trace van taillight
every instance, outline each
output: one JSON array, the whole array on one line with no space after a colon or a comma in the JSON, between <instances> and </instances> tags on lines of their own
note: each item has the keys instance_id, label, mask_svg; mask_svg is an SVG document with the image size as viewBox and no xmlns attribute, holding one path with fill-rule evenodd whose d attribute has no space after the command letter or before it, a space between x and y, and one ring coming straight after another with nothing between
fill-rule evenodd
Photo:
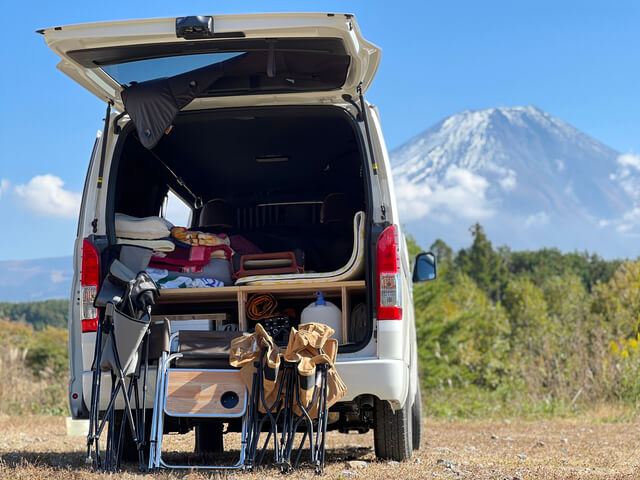
<instances>
[{"instance_id":1,"label":"van taillight","mask_svg":"<svg viewBox=\"0 0 640 480\"><path fill-rule=\"evenodd\" d=\"M391 225L382 232L378 240L377 246L376 263L378 279L378 295L377 316L378 320L402 320L402 299L399 250L398 229L396 225Z\"/></svg>"},{"instance_id":2,"label":"van taillight","mask_svg":"<svg viewBox=\"0 0 640 480\"><path fill-rule=\"evenodd\" d=\"M81 274L81 314L82 332L93 332L97 330L98 322L98 312L94 305L94 301L98 291L100 276L100 268L99 255L94 245L88 239L84 239L82 249Z\"/></svg>"}]
</instances>

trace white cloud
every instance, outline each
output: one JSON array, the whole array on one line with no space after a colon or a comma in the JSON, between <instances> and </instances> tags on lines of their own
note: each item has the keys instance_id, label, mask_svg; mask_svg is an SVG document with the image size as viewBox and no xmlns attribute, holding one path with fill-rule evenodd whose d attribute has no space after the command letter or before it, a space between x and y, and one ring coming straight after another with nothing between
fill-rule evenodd
<instances>
[{"instance_id":1,"label":"white cloud","mask_svg":"<svg viewBox=\"0 0 640 480\"><path fill-rule=\"evenodd\" d=\"M9 193L8 192L11 186L11 184L9 180L2 178L4 179L0 179L0 196L1 198L3 194Z\"/></svg>"},{"instance_id":2,"label":"white cloud","mask_svg":"<svg viewBox=\"0 0 640 480\"><path fill-rule=\"evenodd\" d=\"M617 162L620 165L624 167L631 167L636 170L640 171L640 155L629 153L627 154L623 154L618 157Z\"/></svg>"},{"instance_id":3,"label":"white cloud","mask_svg":"<svg viewBox=\"0 0 640 480\"><path fill-rule=\"evenodd\" d=\"M565 195L569 196L570 197L574 200L578 202L580 202L580 201L576 195L573 186L573 180L569 180L563 191Z\"/></svg>"},{"instance_id":4,"label":"white cloud","mask_svg":"<svg viewBox=\"0 0 640 480\"><path fill-rule=\"evenodd\" d=\"M564 171L566 167L564 161L561 159L557 159L555 160L557 171L560 172Z\"/></svg>"},{"instance_id":5,"label":"white cloud","mask_svg":"<svg viewBox=\"0 0 640 480\"><path fill-rule=\"evenodd\" d=\"M77 217L81 200L81 194L63 189L64 183L62 179L56 176L49 174L34 176L27 184L19 185L15 186L14 190L16 195L26 208L39 215L66 218L73 218Z\"/></svg>"},{"instance_id":6,"label":"white cloud","mask_svg":"<svg viewBox=\"0 0 640 480\"><path fill-rule=\"evenodd\" d=\"M466 220L479 220L491 217L496 213L486 195L490 184L485 178L465 169L452 165L447 170L441 181L434 180L426 183L416 184L401 180L396 186L396 193L403 220L414 220L431 215L444 221L448 221L452 217L462 218Z\"/></svg>"},{"instance_id":7,"label":"white cloud","mask_svg":"<svg viewBox=\"0 0 640 480\"><path fill-rule=\"evenodd\" d=\"M601 219L599 222L599 228L608 227L613 227L617 232L633 236L635 232L640 228L640 155L628 153L617 156L617 162L618 166L615 172L609 175L609 179L617 184L633 201L633 206L620 217L612 219Z\"/></svg>"},{"instance_id":8,"label":"white cloud","mask_svg":"<svg viewBox=\"0 0 640 480\"><path fill-rule=\"evenodd\" d=\"M517 183L516 176L516 172L512 169L501 166L493 162L489 161L485 167L486 171L496 174L499 178L498 182L499 184L505 192L509 192L515 189Z\"/></svg>"},{"instance_id":9,"label":"white cloud","mask_svg":"<svg viewBox=\"0 0 640 480\"><path fill-rule=\"evenodd\" d=\"M505 177L499 180L500 185L506 192L511 191L515 189L517 183L516 180L516 174L514 170L509 169Z\"/></svg>"},{"instance_id":10,"label":"white cloud","mask_svg":"<svg viewBox=\"0 0 640 480\"><path fill-rule=\"evenodd\" d=\"M545 211L540 211L536 213L528 216L524 219L524 227L527 228L544 226L548 224L550 219L549 215Z\"/></svg>"}]
</instances>

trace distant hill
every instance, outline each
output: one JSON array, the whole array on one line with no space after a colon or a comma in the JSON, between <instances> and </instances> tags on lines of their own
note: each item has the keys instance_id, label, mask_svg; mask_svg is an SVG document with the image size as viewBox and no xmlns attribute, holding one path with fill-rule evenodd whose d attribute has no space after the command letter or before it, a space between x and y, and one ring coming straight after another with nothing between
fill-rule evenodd
<instances>
[{"instance_id":1,"label":"distant hill","mask_svg":"<svg viewBox=\"0 0 640 480\"><path fill-rule=\"evenodd\" d=\"M73 273L72 256L29 260L0 261L0 301L21 302L60 298L69 298Z\"/></svg>"}]
</instances>

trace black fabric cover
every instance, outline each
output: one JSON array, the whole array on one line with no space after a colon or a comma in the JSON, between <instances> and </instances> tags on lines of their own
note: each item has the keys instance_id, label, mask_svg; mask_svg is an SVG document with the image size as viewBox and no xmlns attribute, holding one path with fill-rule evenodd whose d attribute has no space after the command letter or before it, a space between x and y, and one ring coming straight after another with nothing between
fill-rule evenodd
<instances>
[{"instance_id":1,"label":"black fabric cover","mask_svg":"<svg viewBox=\"0 0 640 480\"><path fill-rule=\"evenodd\" d=\"M176 359L176 367L181 368L231 368L229 363L230 345L232 339L242 336L242 332L232 331L180 331L178 338L178 351L184 355L182 358Z\"/></svg>"},{"instance_id":2,"label":"black fabric cover","mask_svg":"<svg viewBox=\"0 0 640 480\"><path fill-rule=\"evenodd\" d=\"M240 63L247 58L250 54L243 54L228 60L171 77L160 78L138 83L124 89L121 93L121 97L127 112L134 123L140 140L144 147L148 149L155 147L173 121L178 112L196 97L206 91L212 83L224 74L229 73L229 68Z\"/></svg>"},{"instance_id":3,"label":"black fabric cover","mask_svg":"<svg viewBox=\"0 0 640 480\"><path fill-rule=\"evenodd\" d=\"M170 338L171 334L170 327L170 322L167 318L160 321L154 322L150 325L150 333L148 337L149 345L149 359L150 361L159 359L162 355L163 352L170 352Z\"/></svg>"}]
</instances>

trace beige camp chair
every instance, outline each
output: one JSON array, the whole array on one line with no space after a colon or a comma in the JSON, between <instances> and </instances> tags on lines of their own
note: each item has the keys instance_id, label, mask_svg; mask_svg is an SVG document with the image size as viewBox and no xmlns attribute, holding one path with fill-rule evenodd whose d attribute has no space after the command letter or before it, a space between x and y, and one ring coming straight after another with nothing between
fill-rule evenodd
<instances>
[{"instance_id":1,"label":"beige camp chair","mask_svg":"<svg viewBox=\"0 0 640 480\"><path fill-rule=\"evenodd\" d=\"M335 332L329 326L317 323L300 324L299 329L292 328L286 350L280 351L259 323L254 334L233 340L231 345L230 364L241 368L242 377L250 389L251 394L249 402L250 414L248 421L246 463L249 468L261 466L267 448L273 440L273 458L283 471L289 471L298 465L304 447L308 442L310 462L319 474L323 468L328 415L328 408L345 395L346 387L338 375L334 365L337 353L337 340L328 338ZM303 434L299 444L294 445L297 432ZM262 444L260 437L264 430L266 438Z\"/></svg>"}]
</instances>

